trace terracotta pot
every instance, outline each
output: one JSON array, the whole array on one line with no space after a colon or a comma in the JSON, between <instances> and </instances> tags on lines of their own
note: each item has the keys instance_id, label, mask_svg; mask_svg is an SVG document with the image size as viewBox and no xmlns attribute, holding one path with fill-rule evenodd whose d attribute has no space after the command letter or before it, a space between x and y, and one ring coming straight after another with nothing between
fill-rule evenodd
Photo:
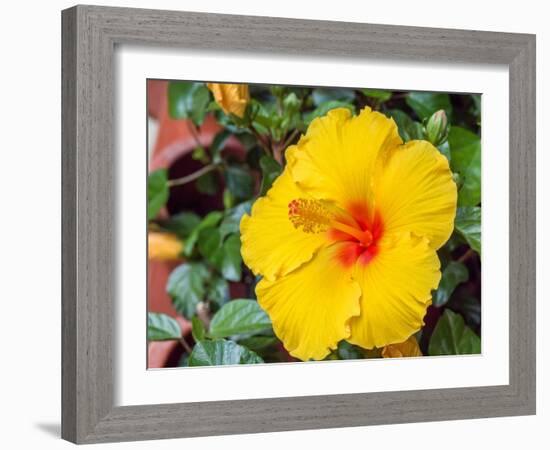
<instances>
[{"instance_id":1,"label":"terracotta pot","mask_svg":"<svg viewBox=\"0 0 550 450\"><path fill-rule=\"evenodd\" d=\"M202 167L201 163L192 159L191 153L197 146L197 141L204 147L208 147L218 132L222 129L213 116L207 116L202 126L197 131L189 120L174 120L169 116L167 90L169 82L160 80L148 80L147 91L149 116L157 120L158 130L149 164L149 172L162 168L168 169L170 179L178 178L194 172ZM181 326L184 337L188 337L191 330L190 322L176 312L166 291L166 283L170 274L175 267L183 262L183 260L169 261L160 261L148 260L148 311L167 314L177 319ZM211 196L200 193L196 189L193 182L182 186L172 188L167 206L160 214L165 218L182 210L191 210L203 215L212 210L223 208L222 188L219 195ZM169 342L150 342L148 348L148 366L152 368L177 366L183 352L182 347L177 341ZM243 160L245 156L245 150L238 139L230 137L223 148L223 152L230 152L234 159ZM232 287L232 291L240 292L239 288ZM218 180L222 185L224 180Z\"/></svg>"}]
</instances>

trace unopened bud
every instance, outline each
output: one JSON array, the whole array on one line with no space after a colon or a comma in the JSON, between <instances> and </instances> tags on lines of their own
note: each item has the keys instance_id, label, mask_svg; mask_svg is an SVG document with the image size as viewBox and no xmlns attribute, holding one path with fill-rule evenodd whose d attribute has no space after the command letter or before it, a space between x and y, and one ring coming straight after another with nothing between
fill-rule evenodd
<instances>
[{"instance_id":1,"label":"unopened bud","mask_svg":"<svg viewBox=\"0 0 550 450\"><path fill-rule=\"evenodd\" d=\"M448 133L448 123L446 114L444 110L439 110L432 115L429 119L426 125L426 137L433 145L438 146L446 140Z\"/></svg>"}]
</instances>

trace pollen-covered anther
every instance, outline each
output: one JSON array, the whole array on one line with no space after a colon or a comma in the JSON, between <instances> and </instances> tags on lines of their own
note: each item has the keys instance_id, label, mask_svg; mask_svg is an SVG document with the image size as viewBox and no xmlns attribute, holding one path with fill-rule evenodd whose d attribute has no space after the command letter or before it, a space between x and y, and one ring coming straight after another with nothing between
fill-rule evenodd
<instances>
[{"instance_id":1,"label":"pollen-covered anther","mask_svg":"<svg viewBox=\"0 0 550 450\"><path fill-rule=\"evenodd\" d=\"M328 230L333 220L333 215L319 200L305 199L301 198L292 200L288 205L288 215L291 222L296 229L302 228L305 233L320 233Z\"/></svg>"}]
</instances>

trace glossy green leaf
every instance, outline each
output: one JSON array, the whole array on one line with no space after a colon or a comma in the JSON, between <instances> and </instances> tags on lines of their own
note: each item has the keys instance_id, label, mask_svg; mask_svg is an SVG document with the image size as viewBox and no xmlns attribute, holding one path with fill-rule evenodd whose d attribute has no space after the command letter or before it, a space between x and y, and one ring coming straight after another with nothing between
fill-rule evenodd
<instances>
[{"instance_id":1,"label":"glossy green leaf","mask_svg":"<svg viewBox=\"0 0 550 450\"><path fill-rule=\"evenodd\" d=\"M481 200L481 140L475 133L460 127L453 126L450 130L448 140L451 152L451 166L454 171L459 173L463 179L463 183L458 195L458 206L477 206Z\"/></svg>"},{"instance_id":2,"label":"glossy green leaf","mask_svg":"<svg viewBox=\"0 0 550 450\"><path fill-rule=\"evenodd\" d=\"M194 248L199 238L201 231L207 228L214 227L219 223L223 216L223 213L220 211L212 211L203 218L193 229L189 234L187 238L184 243L184 256L190 256L193 252Z\"/></svg>"},{"instance_id":3,"label":"glossy green leaf","mask_svg":"<svg viewBox=\"0 0 550 450\"><path fill-rule=\"evenodd\" d=\"M312 90L312 96L313 102L316 107L331 101L338 101L345 102L349 104L355 100L355 92L353 89L343 88L317 88Z\"/></svg>"},{"instance_id":4,"label":"glossy green leaf","mask_svg":"<svg viewBox=\"0 0 550 450\"><path fill-rule=\"evenodd\" d=\"M237 299L229 302L222 307L214 316L210 324L210 335L215 338L220 338L243 334L247 334L259 332L268 329L272 327L271 321L268 316L255 300L241 299Z\"/></svg>"},{"instance_id":5,"label":"glossy green leaf","mask_svg":"<svg viewBox=\"0 0 550 450\"><path fill-rule=\"evenodd\" d=\"M225 279L232 281L240 281L242 274L242 259L240 251L240 238L238 234L231 234L223 243L223 244L212 257L212 262L220 271Z\"/></svg>"},{"instance_id":6,"label":"glossy green leaf","mask_svg":"<svg viewBox=\"0 0 550 450\"><path fill-rule=\"evenodd\" d=\"M208 195L214 195L218 193L219 188L217 174L213 172L209 172L202 175L196 180L195 185L199 192Z\"/></svg>"},{"instance_id":7,"label":"glossy green leaf","mask_svg":"<svg viewBox=\"0 0 550 450\"><path fill-rule=\"evenodd\" d=\"M283 114L282 119L280 125L281 133L285 133L289 130L299 128L301 127L301 122L299 113L302 102L293 91L284 98L282 103L283 109Z\"/></svg>"},{"instance_id":8,"label":"glossy green leaf","mask_svg":"<svg viewBox=\"0 0 550 450\"><path fill-rule=\"evenodd\" d=\"M193 339L197 342L204 340L206 335L206 331L205 327L203 323L198 316L193 316L192 321L192 333Z\"/></svg>"},{"instance_id":9,"label":"glossy green leaf","mask_svg":"<svg viewBox=\"0 0 550 450\"><path fill-rule=\"evenodd\" d=\"M350 343L344 340L343 340L338 343L337 353L339 358L343 360L363 359L364 355L361 348Z\"/></svg>"},{"instance_id":10,"label":"glossy green leaf","mask_svg":"<svg viewBox=\"0 0 550 450\"><path fill-rule=\"evenodd\" d=\"M262 352L267 348L272 346L278 343L278 339L274 336L267 336L258 335L249 337L237 340L239 344L255 352Z\"/></svg>"},{"instance_id":11,"label":"glossy green leaf","mask_svg":"<svg viewBox=\"0 0 550 450\"><path fill-rule=\"evenodd\" d=\"M386 115L391 118L393 118L398 128L398 131L400 136L405 143L411 140L424 139L423 128L421 124L411 119L409 115L400 110L396 109L386 111Z\"/></svg>"},{"instance_id":12,"label":"glossy green leaf","mask_svg":"<svg viewBox=\"0 0 550 450\"><path fill-rule=\"evenodd\" d=\"M426 119L428 118L437 111L443 109L449 118L451 116L452 108L449 95L445 93L415 92L410 92L406 97L406 102L417 115L419 119Z\"/></svg>"},{"instance_id":13,"label":"glossy green leaf","mask_svg":"<svg viewBox=\"0 0 550 450\"><path fill-rule=\"evenodd\" d=\"M221 153L226 144L228 140L232 135L229 130L224 129L217 134L214 138L209 148L213 163L217 164L221 162L222 158L221 157Z\"/></svg>"},{"instance_id":14,"label":"glossy green leaf","mask_svg":"<svg viewBox=\"0 0 550 450\"><path fill-rule=\"evenodd\" d=\"M442 277L439 285L437 289L433 294L432 299L432 304L438 308L448 302L452 294L458 285L468 280L469 275L467 267L462 263L455 261L451 261L445 268L442 273Z\"/></svg>"},{"instance_id":15,"label":"glossy green leaf","mask_svg":"<svg viewBox=\"0 0 550 450\"><path fill-rule=\"evenodd\" d=\"M147 212L148 220L153 220L167 201L169 196L169 188L167 182L167 173L166 169L159 169L149 174L147 180Z\"/></svg>"},{"instance_id":16,"label":"glossy green leaf","mask_svg":"<svg viewBox=\"0 0 550 450\"><path fill-rule=\"evenodd\" d=\"M457 209L457 213L455 219L455 230L463 237L473 250L474 250L481 255L481 207L461 207Z\"/></svg>"},{"instance_id":17,"label":"glossy green leaf","mask_svg":"<svg viewBox=\"0 0 550 450\"><path fill-rule=\"evenodd\" d=\"M472 101L472 105L470 109L470 113L476 118L477 122L479 122L481 117L481 95L479 94L473 94L470 96Z\"/></svg>"},{"instance_id":18,"label":"glossy green leaf","mask_svg":"<svg viewBox=\"0 0 550 450\"><path fill-rule=\"evenodd\" d=\"M451 161L451 155L449 143L446 139L445 141L437 146L438 150L446 157L449 162ZM457 182L457 186L458 188L458 184Z\"/></svg>"},{"instance_id":19,"label":"glossy green leaf","mask_svg":"<svg viewBox=\"0 0 550 450\"><path fill-rule=\"evenodd\" d=\"M207 289L206 296L207 300L215 303L219 307L223 306L229 300L230 296L229 285L227 281L223 278L216 275L212 275L207 284Z\"/></svg>"},{"instance_id":20,"label":"glossy green leaf","mask_svg":"<svg viewBox=\"0 0 550 450\"><path fill-rule=\"evenodd\" d=\"M238 166L228 166L225 172L226 183L227 187L235 198L242 200L250 198L253 194L253 180L249 171L242 167Z\"/></svg>"},{"instance_id":21,"label":"glossy green leaf","mask_svg":"<svg viewBox=\"0 0 550 450\"><path fill-rule=\"evenodd\" d=\"M376 89L361 89L361 92L366 96L377 100L381 102L385 102L391 98L393 93L391 91Z\"/></svg>"},{"instance_id":22,"label":"glossy green leaf","mask_svg":"<svg viewBox=\"0 0 550 450\"><path fill-rule=\"evenodd\" d=\"M186 239L196 226L201 222L201 218L194 212L185 211L171 217L167 222L163 223L163 228L176 234L182 239Z\"/></svg>"},{"instance_id":23,"label":"glossy green leaf","mask_svg":"<svg viewBox=\"0 0 550 450\"><path fill-rule=\"evenodd\" d=\"M212 341L201 341L197 342L189 358L189 366L212 366L227 365L250 364L257 364L265 362L260 356L244 347L232 341L224 340L216 340Z\"/></svg>"},{"instance_id":24,"label":"glossy green leaf","mask_svg":"<svg viewBox=\"0 0 550 450\"><path fill-rule=\"evenodd\" d=\"M337 100L332 100L321 104L316 108L312 111L304 114L304 124L309 125L315 118L324 116L331 110L337 108L346 108L350 110L352 114L355 114L355 106L349 102Z\"/></svg>"},{"instance_id":25,"label":"glossy green leaf","mask_svg":"<svg viewBox=\"0 0 550 450\"><path fill-rule=\"evenodd\" d=\"M231 209L234 205L235 207L236 200L232 193L226 187L223 192L223 204L225 209Z\"/></svg>"},{"instance_id":26,"label":"glossy green leaf","mask_svg":"<svg viewBox=\"0 0 550 450\"><path fill-rule=\"evenodd\" d=\"M208 259L210 259L218 249L221 243L221 237L220 233L218 229L213 227L209 227L201 230L199 234L198 241L198 248L201 255Z\"/></svg>"},{"instance_id":27,"label":"glossy green leaf","mask_svg":"<svg viewBox=\"0 0 550 450\"><path fill-rule=\"evenodd\" d=\"M195 124L200 125L204 120L210 100L210 94L204 83L200 83L177 81L169 82L168 89L168 104L170 116L175 119L186 119L190 118Z\"/></svg>"},{"instance_id":28,"label":"glossy green leaf","mask_svg":"<svg viewBox=\"0 0 550 450\"><path fill-rule=\"evenodd\" d=\"M147 339L151 341L174 340L180 339L182 335L181 329L179 323L173 318L165 314L157 313L148 313Z\"/></svg>"},{"instance_id":29,"label":"glossy green leaf","mask_svg":"<svg viewBox=\"0 0 550 450\"><path fill-rule=\"evenodd\" d=\"M223 239L230 234L235 233L239 233L240 227L240 222L242 217L245 213L249 214L251 210L252 201L248 201L239 204L230 209L225 212L223 219L220 224L219 228L222 238Z\"/></svg>"},{"instance_id":30,"label":"glossy green leaf","mask_svg":"<svg viewBox=\"0 0 550 450\"><path fill-rule=\"evenodd\" d=\"M454 297L452 301L447 306L456 312L461 314L465 320L467 324L473 327L478 327L481 323L481 305L480 301L476 297L469 295Z\"/></svg>"},{"instance_id":31,"label":"glossy green leaf","mask_svg":"<svg viewBox=\"0 0 550 450\"><path fill-rule=\"evenodd\" d=\"M204 299L206 291L206 283L209 273L205 266L199 263L184 263L176 268L170 275L167 284L167 291L172 299L175 309L185 317L190 318L195 315L198 303Z\"/></svg>"},{"instance_id":32,"label":"glossy green leaf","mask_svg":"<svg viewBox=\"0 0 550 450\"><path fill-rule=\"evenodd\" d=\"M259 161L262 172L262 181L260 191L261 196L265 195L272 185L275 179L281 174L282 170L281 166L275 159L268 155L263 155Z\"/></svg>"},{"instance_id":33,"label":"glossy green leaf","mask_svg":"<svg viewBox=\"0 0 550 450\"><path fill-rule=\"evenodd\" d=\"M455 313L448 309L446 309L440 318L432 334L429 345L429 355L433 356L446 355L481 354L481 339L477 334L464 324L464 319L460 315Z\"/></svg>"}]
</instances>

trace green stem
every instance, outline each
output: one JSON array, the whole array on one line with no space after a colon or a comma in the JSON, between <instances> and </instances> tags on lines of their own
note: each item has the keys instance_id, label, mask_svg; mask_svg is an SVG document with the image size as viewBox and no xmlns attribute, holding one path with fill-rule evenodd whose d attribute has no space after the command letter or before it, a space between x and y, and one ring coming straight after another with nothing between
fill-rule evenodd
<instances>
[{"instance_id":1,"label":"green stem","mask_svg":"<svg viewBox=\"0 0 550 450\"><path fill-rule=\"evenodd\" d=\"M457 262L462 263L463 263L467 260L472 257L476 254L474 250L470 249L469 250L465 252L462 256L457 259Z\"/></svg>"},{"instance_id":2,"label":"green stem","mask_svg":"<svg viewBox=\"0 0 550 450\"><path fill-rule=\"evenodd\" d=\"M300 132L298 129L295 129L284 142L282 146L283 149L286 149L292 142Z\"/></svg>"},{"instance_id":3,"label":"green stem","mask_svg":"<svg viewBox=\"0 0 550 450\"><path fill-rule=\"evenodd\" d=\"M167 181L167 183L169 188L179 186L186 184L195 180L199 178L203 175L216 169L219 166L216 164L210 164L205 166L193 173L189 175L179 178Z\"/></svg>"},{"instance_id":4,"label":"green stem","mask_svg":"<svg viewBox=\"0 0 550 450\"><path fill-rule=\"evenodd\" d=\"M191 354L192 350L188 343L187 342L183 336L180 340L180 342L185 351L189 354Z\"/></svg>"}]
</instances>

